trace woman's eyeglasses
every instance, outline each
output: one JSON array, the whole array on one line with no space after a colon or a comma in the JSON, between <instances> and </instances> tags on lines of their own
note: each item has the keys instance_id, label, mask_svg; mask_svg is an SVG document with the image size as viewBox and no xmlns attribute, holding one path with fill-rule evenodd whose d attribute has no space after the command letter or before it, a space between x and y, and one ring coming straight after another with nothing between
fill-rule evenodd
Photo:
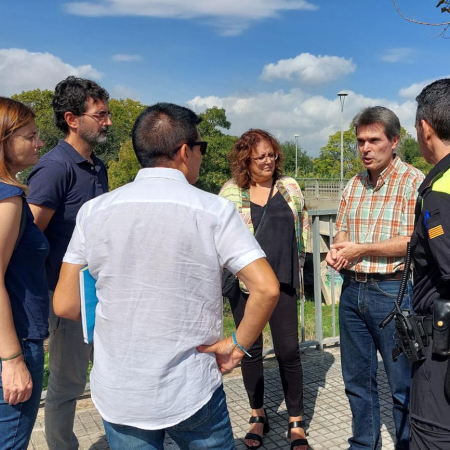
<instances>
[{"instance_id":1,"label":"woman's eyeglasses","mask_svg":"<svg viewBox=\"0 0 450 450\"><path fill-rule=\"evenodd\" d=\"M249 158L257 163L263 163L267 158L271 161L273 161L277 160L279 155L276 153L269 153L269 154L256 157L251 157Z\"/></svg>"}]
</instances>

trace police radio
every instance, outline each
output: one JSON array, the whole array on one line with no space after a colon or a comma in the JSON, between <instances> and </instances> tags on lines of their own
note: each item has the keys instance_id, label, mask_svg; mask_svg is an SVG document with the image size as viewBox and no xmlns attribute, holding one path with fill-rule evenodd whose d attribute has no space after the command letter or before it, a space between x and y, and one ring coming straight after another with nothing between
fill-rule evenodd
<instances>
[{"instance_id":1,"label":"police radio","mask_svg":"<svg viewBox=\"0 0 450 450\"><path fill-rule=\"evenodd\" d=\"M425 348L428 344L428 336L425 330L424 323L424 316L413 315L410 310L402 310L401 305L404 295L409 276L411 261L410 245L408 242L404 269L400 287L395 304L394 308L382 322L379 327L383 329L394 319L394 321L397 338L394 336L397 342L395 347L392 351L392 355L394 363L404 351L410 362L416 362L425 359Z\"/></svg>"}]
</instances>

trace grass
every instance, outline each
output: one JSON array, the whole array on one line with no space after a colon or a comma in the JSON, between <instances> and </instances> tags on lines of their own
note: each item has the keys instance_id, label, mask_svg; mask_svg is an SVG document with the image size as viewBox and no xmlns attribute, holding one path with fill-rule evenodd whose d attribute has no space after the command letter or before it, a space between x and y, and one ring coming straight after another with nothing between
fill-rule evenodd
<instances>
[{"instance_id":1,"label":"grass","mask_svg":"<svg viewBox=\"0 0 450 450\"><path fill-rule=\"evenodd\" d=\"M306 341L315 339L315 302L310 300L305 302L304 306L305 316L305 339ZM323 333L324 338L332 337L332 306L322 305L322 311ZM224 307L224 333L225 337L231 336L236 329L228 301L229 300L225 300ZM270 346L270 328L267 324L263 331L264 341L264 346ZM338 309L336 305L335 309L336 325L336 335L339 335L339 326ZM301 336L301 325L299 322L299 336ZM298 307L300 310L300 301L298 301Z\"/></svg>"},{"instance_id":2,"label":"grass","mask_svg":"<svg viewBox=\"0 0 450 450\"><path fill-rule=\"evenodd\" d=\"M305 340L315 340L315 301L307 300L304 305L305 315ZM236 329L228 300L225 298L224 305L224 333L225 337L231 336ZM323 332L324 338L332 336L332 306L322 305L322 310ZM48 385L49 370L48 359L48 354L47 350L45 354L44 375L44 384L43 389L46 390ZM269 325L266 326L263 332L264 340L264 347L271 347L271 335ZM336 306L336 335L339 335L338 309ZM92 366L90 362L88 370L88 380ZM299 336L301 336L301 326L299 323ZM298 306L300 309L300 301L298 301Z\"/></svg>"}]
</instances>

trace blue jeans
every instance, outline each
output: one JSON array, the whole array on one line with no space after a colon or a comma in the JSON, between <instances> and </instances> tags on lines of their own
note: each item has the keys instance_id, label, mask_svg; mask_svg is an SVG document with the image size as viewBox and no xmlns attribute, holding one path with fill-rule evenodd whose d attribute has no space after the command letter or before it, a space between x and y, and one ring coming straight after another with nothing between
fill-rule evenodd
<instances>
[{"instance_id":1,"label":"blue jeans","mask_svg":"<svg viewBox=\"0 0 450 450\"><path fill-rule=\"evenodd\" d=\"M214 393L210 401L192 416L176 425L163 430L146 430L133 427L114 424L104 421L105 431L111 450L163 450L163 444L166 430L181 450L234 450L234 440L226 402L225 394L222 384Z\"/></svg>"},{"instance_id":2,"label":"blue jeans","mask_svg":"<svg viewBox=\"0 0 450 450\"><path fill-rule=\"evenodd\" d=\"M28 401L14 405L8 405L4 400L2 380L0 376L0 450L22 450L27 448L36 418L38 412L43 383L44 363L43 340L23 340L21 344L24 359L27 367L31 375L33 384L32 395ZM2 367L0 361L0 373Z\"/></svg>"},{"instance_id":3,"label":"blue jeans","mask_svg":"<svg viewBox=\"0 0 450 450\"><path fill-rule=\"evenodd\" d=\"M393 308L401 281L388 281L360 283L345 277L343 285L339 308L342 370L346 393L351 407L353 435L349 440L350 450L363 449L377 449L380 439L380 412L377 381L377 371L378 367L377 350L381 353L393 401L393 415L396 431L396 449L409 449L409 395L411 371L410 364L404 353L393 363L392 350L395 346L394 333L394 320L383 330L378 326ZM402 304L402 309L412 309L412 285L408 282Z\"/></svg>"}]
</instances>

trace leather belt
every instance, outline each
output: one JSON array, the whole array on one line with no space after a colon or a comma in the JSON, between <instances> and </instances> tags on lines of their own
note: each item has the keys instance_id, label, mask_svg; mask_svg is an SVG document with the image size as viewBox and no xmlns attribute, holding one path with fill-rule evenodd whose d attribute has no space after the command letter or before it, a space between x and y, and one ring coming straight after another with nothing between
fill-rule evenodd
<instances>
[{"instance_id":1,"label":"leather belt","mask_svg":"<svg viewBox=\"0 0 450 450\"><path fill-rule=\"evenodd\" d=\"M341 275L346 275L357 282L363 282L361 283L376 281L386 281L401 280L403 275L403 271L399 271L397 272L384 274L376 273L368 273L356 272L352 270L344 269L340 270Z\"/></svg>"}]
</instances>

